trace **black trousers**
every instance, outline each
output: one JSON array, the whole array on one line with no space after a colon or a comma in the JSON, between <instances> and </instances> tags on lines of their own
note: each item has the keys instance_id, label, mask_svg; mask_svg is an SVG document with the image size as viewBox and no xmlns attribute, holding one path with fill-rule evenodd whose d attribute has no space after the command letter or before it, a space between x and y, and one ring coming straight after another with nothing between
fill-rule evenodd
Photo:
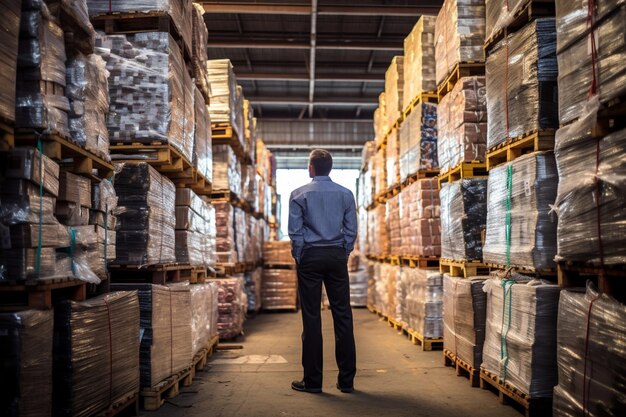
<instances>
[{"instance_id":1,"label":"black trousers","mask_svg":"<svg viewBox=\"0 0 626 417\"><path fill-rule=\"evenodd\" d=\"M322 281L325 285L331 308L333 318L335 338L335 354L339 372L338 381L341 387L352 387L356 371L356 352L353 331L353 320L350 302L349 277L347 267L347 257L344 247L312 247L305 249L297 269L298 275L298 289L302 312L303 325L302 344L302 363L304 370L304 382L307 387L316 388L322 387L323 358L322 328L320 307L321 303Z\"/></svg>"}]
</instances>

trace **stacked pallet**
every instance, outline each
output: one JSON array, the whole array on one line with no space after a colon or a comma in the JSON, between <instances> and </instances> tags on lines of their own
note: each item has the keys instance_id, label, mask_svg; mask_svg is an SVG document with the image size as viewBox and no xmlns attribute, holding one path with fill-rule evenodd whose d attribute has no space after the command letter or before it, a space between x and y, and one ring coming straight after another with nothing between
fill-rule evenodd
<instances>
[{"instance_id":1,"label":"stacked pallet","mask_svg":"<svg viewBox=\"0 0 626 417\"><path fill-rule=\"evenodd\" d=\"M261 290L262 303L262 308L268 310L296 310L298 306L296 265L294 260L291 255L291 243L288 241L265 241L263 249L264 265Z\"/></svg>"}]
</instances>

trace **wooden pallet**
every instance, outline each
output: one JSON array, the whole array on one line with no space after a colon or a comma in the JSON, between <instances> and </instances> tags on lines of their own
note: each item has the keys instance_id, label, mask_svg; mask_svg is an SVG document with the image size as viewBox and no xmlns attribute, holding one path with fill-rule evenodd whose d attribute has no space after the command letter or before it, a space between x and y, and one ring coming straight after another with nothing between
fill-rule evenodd
<instances>
[{"instance_id":1,"label":"wooden pallet","mask_svg":"<svg viewBox=\"0 0 626 417\"><path fill-rule=\"evenodd\" d=\"M502 271L502 273L516 272L520 274L541 278L553 279L556 280L557 272L556 268L547 268L539 270L535 269L531 267L521 267L512 265L510 266L505 265L486 262L487 263L483 263L492 270L491 271L497 270Z\"/></svg>"},{"instance_id":2,"label":"wooden pallet","mask_svg":"<svg viewBox=\"0 0 626 417\"><path fill-rule=\"evenodd\" d=\"M590 280L595 283L600 292L605 293L617 299L623 303L626 303L626 266L600 268L602 267L588 266L580 263L560 262L557 266L557 278L560 288L585 287L587 280Z\"/></svg>"},{"instance_id":3,"label":"wooden pallet","mask_svg":"<svg viewBox=\"0 0 626 417\"><path fill-rule=\"evenodd\" d=\"M86 283L73 277L54 277L20 281L10 280L0 281L0 311L10 311L21 308L44 309L51 309L56 301L62 299L69 299L73 301L85 301L87 294Z\"/></svg>"},{"instance_id":4,"label":"wooden pallet","mask_svg":"<svg viewBox=\"0 0 626 417\"><path fill-rule=\"evenodd\" d=\"M264 269L296 269L296 264L291 262L265 262L263 266Z\"/></svg>"},{"instance_id":5,"label":"wooden pallet","mask_svg":"<svg viewBox=\"0 0 626 417\"><path fill-rule=\"evenodd\" d=\"M451 182L466 178L487 177L488 175L486 162L472 161L470 162L462 162L450 170L444 173L440 173L438 179L438 185L440 190L443 183Z\"/></svg>"},{"instance_id":6,"label":"wooden pallet","mask_svg":"<svg viewBox=\"0 0 626 417\"><path fill-rule=\"evenodd\" d=\"M216 352L219 341L219 336L216 335L210 339L200 351L195 354L192 361L192 365L190 371L190 378L193 380L198 372L202 371L206 366L210 357Z\"/></svg>"},{"instance_id":7,"label":"wooden pallet","mask_svg":"<svg viewBox=\"0 0 626 417\"><path fill-rule=\"evenodd\" d=\"M538 151L554 150L555 138L555 129L548 129L539 131L535 130L519 138L510 139L498 145L491 148L487 153L486 161L487 167L487 171L497 166L514 160L522 155Z\"/></svg>"},{"instance_id":8,"label":"wooden pallet","mask_svg":"<svg viewBox=\"0 0 626 417\"><path fill-rule=\"evenodd\" d=\"M167 399L173 398L180 394L180 390L182 387L189 386L192 384L193 379L191 375L191 365L176 374L169 377L152 387L142 389L141 393L143 408L148 411L154 411L159 409L164 404Z\"/></svg>"},{"instance_id":9,"label":"wooden pallet","mask_svg":"<svg viewBox=\"0 0 626 417\"><path fill-rule=\"evenodd\" d=\"M246 157L243 146L239 138L239 136L234 127L228 123L214 123L211 125L212 133L212 145L229 145L233 150L236 156L243 161Z\"/></svg>"},{"instance_id":10,"label":"wooden pallet","mask_svg":"<svg viewBox=\"0 0 626 417\"><path fill-rule=\"evenodd\" d=\"M400 322L391 317L387 317L387 321L389 326L393 328L393 329L397 331L402 332L403 328L403 323Z\"/></svg>"},{"instance_id":11,"label":"wooden pallet","mask_svg":"<svg viewBox=\"0 0 626 417\"><path fill-rule=\"evenodd\" d=\"M447 274L452 277L458 277L467 278L482 275L489 275L490 267L479 261L472 261L462 260L458 261L447 259L440 259L440 272L443 274Z\"/></svg>"},{"instance_id":12,"label":"wooden pallet","mask_svg":"<svg viewBox=\"0 0 626 417\"><path fill-rule=\"evenodd\" d=\"M180 269L180 277L182 281L188 280L192 284L199 284L203 283L207 280L208 276L208 272L206 267L202 266L193 266L188 269Z\"/></svg>"},{"instance_id":13,"label":"wooden pallet","mask_svg":"<svg viewBox=\"0 0 626 417\"><path fill-rule=\"evenodd\" d=\"M500 29L491 35L484 44L485 56L488 56L490 51L503 39L509 34L516 32L534 19L541 17L555 17L555 5L554 0L528 0L514 15L507 26Z\"/></svg>"},{"instance_id":14,"label":"wooden pallet","mask_svg":"<svg viewBox=\"0 0 626 417\"><path fill-rule=\"evenodd\" d=\"M440 265L440 258L435 256L401 256L399 265L400 265L412 268L429 269L439 269Z\"/></svg>"},{"instance_id":15,"label":"wooden pallet","mask_svg":"<svg viewBox=\"0 0 626 417\"><path fill-rule=\"evenodd\" d=\"M411 342L415 345L420 345L422 351L431 351L435 349L443 349L443 338L429 338L425 337L418 332L409 327L403 329L404 333L405 333Z\"/></svg>"},{"instance_id":16,"label":"wooden pallet","mask_svg":"<svg viewBox=\"0 0 626 417\"><path fill-rule=\"evenodd\" d=\"M240 273L244 273L246 269L245 263L222 263L218 262L215 268L217 276L220 277L230 276L234 274Z\"/></svg>"},{"instance_id":17,"label":"wooden pallet","mask_svg":"<svg viewBox=\"0 0 626 417\"><path fill-rule=\"evenodd\" d=\"M167 283L180 282L188 280L195 275L196 279L200 274L200 268L194 267L188 264L172 263L165 264L145 265L131 265L109 264L109 270L112 283L149 283L163 285ZM206 268L204 268L204 273L206 279Z\"/></svg>"},{"instance_id":18,"label":"wooden pallet","mask_svg":"<svg viewBox=\"0 0 626 417\"><path fill-rule=\"evenodd\" d=\"M98 181L101 179L113 177L114 172L113 165L109 162L76 144L69 139L60 135L59 133L48 133L40 134L30 129L15 129L15 146L37 146L39 140L43 141L43 154L58 162L62 161L71 160L72 167L68 171L85 176ZM94 169L98 173L94 176Z\"/></svg>"},{"instance_id":19,"label":"wooden pallet","mask_svg":"<svg viewBox=\"0 0 626 417\"><path fill-rule=\"evenodd\" d=\"M434 92L423 92L414 98L408 106L404 109L403 114L403 121L406 120L413 110L415 108L423 103L431 103L435 104L438 103L438 97L437 93L433 91Z\"/></svg>"},{"instance_id":20,"label":"wooden pallet","mask_svg":"<svg viewBox=\"0 0 626 417\"><path fill-rule=\"evenodd\" d=\"M526 417L536 417L550 416L552 411L552 398L532 398L526 393L506 381L502 381L498 376L487 371L481 367L479 375L481 389L487 389L492 386L498 393L501 404L519 405L524 411Z\"/></svg>"},{"instance_id":21,"label":"wooden pallet","mask_svg":"<svg viewBox=\"0 0 626 417\"><path fill-rule=\"evenodd\" d=\"M139 392L134 392L129 394L123 398L115 402L105 411L95 415L95 417L111 417L116 416L122 413L135 416L139 415Z\"/></svg>"},{"instance_id":22,"label":"wooden pallet","mask_svg":"<svg viewBox=\"0 0 626 417\"><path fill-rule=\"evenodd\" d=\"M448 349L443 349L444 366L450 366L455 368L457 376L463 376L468 378L470 383L471 387L479 387L479 370L471 366Z\"/></svg>"},{"instance_id":23,"label":"wooden pallet","mask_svg":"<svg viewBox=\"0 0 626 417\"><path fill-rule=\"evenodd\" d=\"M408 175L406 179L402 181L401 188L403 189L416 182L421 179L432 178L436 177L440 174L438 169L424 169L412 174Z\"/></svg>"},{"instance_id":24,"label":"wooden pallet","mask_svg":"<svg viewBox=\"0 0 626 417\"><path fill-rule=\"evenodd\" d=\"M485 62L462 62L457 64L451 72L440 85L439 83L437 90L438 100L440 103L441 99L452 90L460 78L470 76L480 76L485 75Z\"/></svg>"},{"instance_id":25,"label":"wooden pallet","mask_svg":"<svg viewBox=\"0 0 626 417\"><path fill-rule=\"evenodd\" d=\"M4 151L8 151L12 150L15 146L15 137L14 133L13 122L5 121L0 118L0 152Z\"/></svg>"}]
</instances>

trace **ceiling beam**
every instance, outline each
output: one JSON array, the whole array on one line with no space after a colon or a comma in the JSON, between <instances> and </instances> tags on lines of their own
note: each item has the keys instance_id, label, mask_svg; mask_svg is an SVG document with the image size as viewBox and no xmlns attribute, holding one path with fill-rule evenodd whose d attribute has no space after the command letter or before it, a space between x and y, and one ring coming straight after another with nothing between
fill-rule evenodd
<instances>
[{"instance_id":1,"label":"ceiling beam","mask_svg":"<svg viewBox=\"0 0 626 417\"><path fill-rule=\"evenodd\" d=\"M375 107L378 105L378 97L316 97L313 103L314 106L341 107L346 106L350 107L354 106ZM293 97L285 96L283 97L261 96L246 97L252 104L263 105L308 105L309 103L308 97Z\"/></svg>"},{"instance_id":2,"label":"ceiling beam","mask_svg":"<svg viewBox=\"0 0 626 417\"><path fill-rule=\"evenodd\" d=\"M271 150L277 150L279 149L284 150L311 149L316 146L326 149L345 150L362 150L364 145L362 144L321 144L307 143L285 144L274 144L266 143L266 146Z\"/></svg>"},{"instance_id":3,"label":"ceiling beam","mask_svg":"<svg viewBox=\"0 0 626 417\"><path fill-rule=\"evenodd\" d=\"M421 15L436 15L439 11L442 1L432 1L425 4L413 6L392 6L388 5L372 6L358 5L360 6L334 5L320 5L318 9L319 15L358 16L394 16L417 17ZM305 4L296 5L267 2L234 2L212 1L203 1L205 12L212 14L228 14L232 13L247 14L263 14L304 15L310 15L313 9L311 5Z\"/></svg>"},{"instance_id":4,"label":"ceiling beam","mask_svg":"<svg viewBox=\"0 0 626 417\"><path fill-rule=\"evenodd\" d=\"M311 0L311 20L310 43L309 73L309 95L308 114L309 118L313 117L314 104L313 104L315 89L315 79L316 57L317 21L317 8L318 4L317 0Z\"/></svg>"},{"instance_id":5,"label":"ceiling beam","mask_svg":"<svg viewBox=\"0 0 626 417\"><path fill-rule=\"evenodd\" d=\"M210 48L265 49L311 49L311 44L310 40L297 39L260 39L252 34L247 37L221 37L217 35L210 37L208 41L208 47ZM347 50L365 50L369 51L376 50L399 52L403 52L403 40L399 39L396 41L383 41L373 38L371 40L365 39L360 40L340 39L316 40L316 49L332 50L336 49Z\"/></svg>"},{"instance_id":6,"label":"ceiling beam","mask_svg":"<svg viewBox=\"0 0 626 417\"><path fill-rule=\"evenodd\" d=\"M248 80L265 81L309 81L309 74L305 73L268 73L244 72L236 71L236 77L238 81ZM316 73L316 81L336 82L375 83L384 83L384 75L368 74L352 74L348 73L334 74L322 74Z\"/></svg>"},{"instance_id":7,"label":"ceiling beam","mask_svg":"<svg viewBox=\"0 0 626 417\"><path fill-rule=\"evenodd\" d=\"M343 119L321 118L317 118L302 120L294 120L293 118L271 117L259 119L260 126L267 122L286 123L296 124L298 123L305 124L309 124L319 122L330 123L334 122L341 123L356 123L373 124L372 119Z\"/></svg>"}]
</instances>

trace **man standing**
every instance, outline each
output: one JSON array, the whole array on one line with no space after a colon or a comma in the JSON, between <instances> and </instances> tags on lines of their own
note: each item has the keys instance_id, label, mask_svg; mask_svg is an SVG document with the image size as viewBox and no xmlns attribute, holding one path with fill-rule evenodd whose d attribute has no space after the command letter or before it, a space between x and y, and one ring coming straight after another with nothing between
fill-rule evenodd
<instances>
[{"instance_id":1,"label":"man standing","mask_svg":"<svg viewBox=\"0 0 626 417\"><path fill-rule=\"evenodd\" d=\"M351 191L333 182L328 175L332 168L332 155L325 150L316 149L310 153L308 169L312 182L293 191L290 198L288 231L292 242L292 254L297 263L298 289L303 321L302 350L303 380L291 382L294 390L315 393L322 392L323 346L322 342L321 305L322 281L325 286L332 312L335 337L335 354L339 372L337 388L346 393L353 392L353 383L356 372L356 357L347 265L347 259L353 248L357 233L357 221L355 201Z\"/></svg>"}]
</instances>

